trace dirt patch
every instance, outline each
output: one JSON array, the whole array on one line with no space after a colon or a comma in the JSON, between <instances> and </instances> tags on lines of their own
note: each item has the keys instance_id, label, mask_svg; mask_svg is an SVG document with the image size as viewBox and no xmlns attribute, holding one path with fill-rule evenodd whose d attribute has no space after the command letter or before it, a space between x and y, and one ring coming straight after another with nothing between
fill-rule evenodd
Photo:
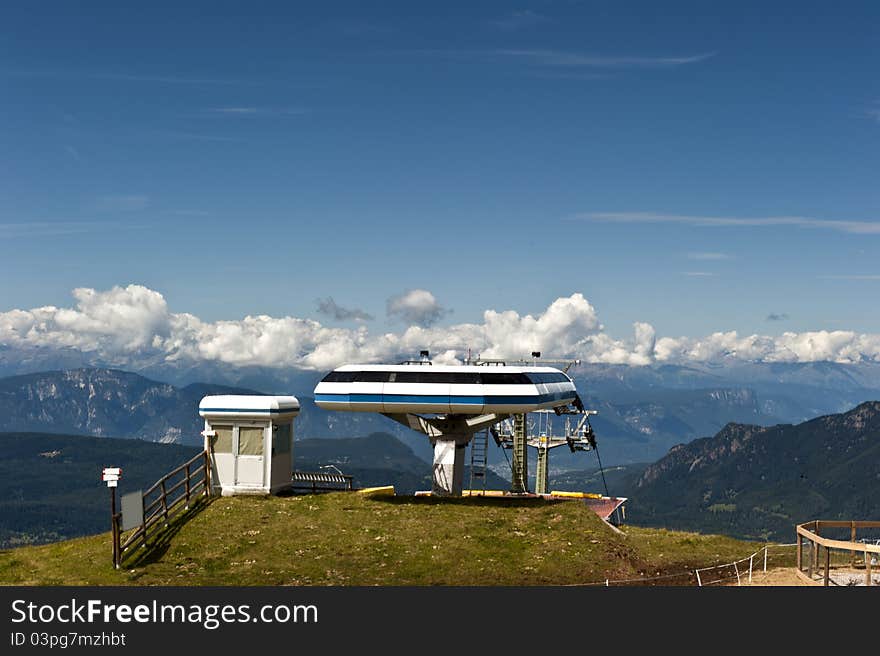
<instances>
[{"instance_id":1,"label":"dirt patch","mask_svg":"<svg viewBox=\"0 0 880 656\"><path fill-rule=\"evenodd\" d=\"M748 584L746 576L743 578L742 585L765 586L806 586L810 585L797 576L795 568L779 568L761 572L753 572L752 583ZM845 568L832 568L830 585L839 587L860 586L865 586L866 579L864 570ZM880 587L880 575L872 576L873 586ZM821 572L815 578L817 585L822 583ZM736 581L731 584L736 586Z\"/></svg>"},{"instance_id":2,"label":"dirt patch","mask_svg":"<svg viewBox=\"0 0 880 656\"><path fill-rule=\"evenodd\" d=\"M789 568L778 568L770 569L766 572L761 571L753 572L751 584L749 583L747 575L742 577L741 586L804 586L808 585L797 576L795 567ZM737 586L736 581L733 581L730 585Z\"/></svg>"}]
</instances>

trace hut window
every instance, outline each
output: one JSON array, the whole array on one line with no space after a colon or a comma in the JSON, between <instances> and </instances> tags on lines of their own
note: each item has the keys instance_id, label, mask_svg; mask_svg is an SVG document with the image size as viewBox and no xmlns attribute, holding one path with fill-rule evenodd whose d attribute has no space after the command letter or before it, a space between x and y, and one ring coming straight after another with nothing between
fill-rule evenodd
<instances>
[{"instance_id":1,"label":"hut window","mask_svg":"<svg viewBox=\"0 0 880 656\"><path fill-rule=\"evenodd\" d=\"M263 456L263 443L264 429L261 427L239 427L239 455Z\"/></svg>"},{"instance_id":2,"label":"hut window","mask_svg":"<svg viewBox=\"0 0 880 656\"><path fill-rule=\"evenodd\" d=\"M233 442L232 438L233 434L233 426L211 426L212 430L214 430L215 434L211 439L212 446L215 453L232 453L232 446Z\"/></svg>"},{"instance_id":3,"label":"hut window","mask_svg":"<svg viewBox=\"0 0 880 656\"><path fill-rule=\"evenodd\" d=\"M291 424L284 424L274 426L273 454L284 454L290 452L291 444Z\"/></svg>"}]
</instances>

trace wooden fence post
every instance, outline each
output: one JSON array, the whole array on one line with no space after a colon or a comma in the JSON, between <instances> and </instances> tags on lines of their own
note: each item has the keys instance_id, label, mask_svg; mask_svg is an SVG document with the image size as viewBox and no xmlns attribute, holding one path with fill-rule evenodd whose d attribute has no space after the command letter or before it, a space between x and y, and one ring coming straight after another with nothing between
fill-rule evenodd
<instances>
[{"instance_id":1,"label":"wooden fence post","mask_svg":"<svg viewBox=\"0 0 880 656\"><path fill-rule=\"evenodd\" d=\"M120 538L119 525L116 510L116 487L110 487L111 497L111 528L112 554L113 564L115 569L119 569L120 565Z\"/></svg>"},{"instance_id":2,"label":"wooden fence post","mask_svg":"<svg viewBox=\"0 0 880 656\"><path fill-rule=\"evenodd\" d=\"M825 548L825 566L824 581L823 585L826 587L829 586L830 572L830 549L827 545Z\"/></svg>"},{"instance_id":3,"label":"wooden fence post","mask_svg":"<svg viewBox=\"0 0 880 656\"><path fill-rule=\"evenodd\" d=\"M856 543L856 527L854 519L851 523L851 542ZM856 561L856 552L854 548L851 552L851 563L853 567L855 567Z\"/></svg>"},{"instance_id":4,"label":"wooden fence post","mask_svg":"<svg viewBox=\"0 0 880 656\"><path fill-rule=\"evenodd\" d=\"M816 553L819 548L816 543L810 540L810 564L807 570L807 574L812 580L813 576L813 568L815 567L817 558Z\"/></svg>"}]
</instances>

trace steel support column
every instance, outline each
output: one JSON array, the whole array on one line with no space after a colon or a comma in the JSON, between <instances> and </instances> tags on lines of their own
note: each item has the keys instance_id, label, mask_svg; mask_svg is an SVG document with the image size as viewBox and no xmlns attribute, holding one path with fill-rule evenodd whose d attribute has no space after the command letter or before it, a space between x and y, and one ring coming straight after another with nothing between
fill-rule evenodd
<instances>
[{"instance_id":1,"label":"steel support column","mask_svg":"<svg viewBox=\"0 0 880 656\"><path fill-rule=\"evenodd\" d=\"M549 476L548 472L549 452L549 448L546 444L537 446L537 456L536 479L535 490L536 494L549 494Z\"/></svg>"},{"instance_id":2,"label":"steel support column","mask_svg":"<svg viewBox=\"0 0 880 656\"><path fill-rule=\"evenodd\" d=\"M464 461L465 449L475 433L507 418L507 414L489 414L476 416L460 415L452 415L429 417L408 413L382 413L387 417L413 430L423 433L429 438L434 449L432 468L432 494L439 496L461 496L463 487Z\"/></svg>"}]
</instances>

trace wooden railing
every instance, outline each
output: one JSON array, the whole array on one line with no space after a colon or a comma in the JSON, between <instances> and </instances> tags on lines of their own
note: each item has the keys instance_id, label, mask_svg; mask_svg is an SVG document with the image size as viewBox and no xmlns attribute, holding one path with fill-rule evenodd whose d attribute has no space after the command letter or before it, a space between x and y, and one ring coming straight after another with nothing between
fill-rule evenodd
<instances>
[{"instance_id":1,"label":"wooden railing","mask_svg":"<svg viewBox=\"0 0 880 656\"><path fill-rule=\"evenodd\" d=\"M209 451L204 451L162 477L142 495L143 523L122 538L122 515L121 511L112 515L113 565L118 569L125 557L137 550L130 548L137 543L142 547L147 547L149 539L168 526L169 520L178 514L189 509L192 502L211 495L211 473Z\"/></svg>"},{"instance_id":2,"label":"wooden railing","mask_svg":"<svg viewBox=\"0 0 880 656\"><path fill-rule=\"evenodd\" d=\"M831 558L833 550L850 552L849 566L853 569L865 567L865 585L872 586L872 561L876 558L880 558L880 544L872 544L857 541L857 529L880 529L880 521L837 521L815 520L797 526L797 573L800 578L811 585L829 585L831 578L830 572L832 567ZM850 529L850 540L837 540L821 536L822 531L829 529ZM824 548L824 559L821 564L824 572L818 581L815 577L820 575L820 548ZM804 556L808 557L805 565Z\"/></svg>"}]
</instances>

